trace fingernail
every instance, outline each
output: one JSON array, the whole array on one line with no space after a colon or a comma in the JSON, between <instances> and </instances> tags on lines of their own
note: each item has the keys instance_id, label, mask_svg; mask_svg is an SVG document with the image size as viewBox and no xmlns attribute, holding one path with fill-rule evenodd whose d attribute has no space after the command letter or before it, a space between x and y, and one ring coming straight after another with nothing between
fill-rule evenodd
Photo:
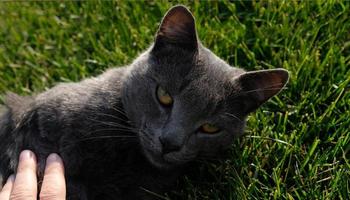
<instances>
[{"instance_id":1,"label":"fingernail","mask_svg":"<svg viewBox=\"0 0 350 200\"><path fill-rule=\"evenodd\" d=\"M9 176L7 180L7 182L14 182L15 178L15 176L13 174Z\"/></svg>"},{"instance_id":2,"label":"fingernail","mask_svg":"<svg viewBox=\"0 0 350 200\"><path fill-rule=\"evenodd\" d=\"M33 159L34 157L34 153L29 150L25 150L23 151L22 151L20 155L20 159L18 160L22 161L30 159Z\"/></svg>"},{"instance_id":3,"label":"fingernail","mask_svg":"<svg viewBox=\"0 0 350 200\"><path fill-rule=\"evenodd\" d=\"M55 153L53 153L49 155L46 162L48 164L55 162L60 161L60 157Z\"/></svg>"}]
</instances>

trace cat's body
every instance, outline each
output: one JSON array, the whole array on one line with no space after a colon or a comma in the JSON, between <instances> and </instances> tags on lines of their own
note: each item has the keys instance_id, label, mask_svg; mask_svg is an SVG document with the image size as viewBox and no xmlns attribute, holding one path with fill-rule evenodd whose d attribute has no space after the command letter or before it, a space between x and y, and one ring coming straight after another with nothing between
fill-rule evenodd
<instances>
[{"instance_id":1,"label":"cat's body","mask_svg":"<svg viewBox=\"0 0 350 200\"><path fill-rule=\"evenodd\" d=\"M51 152L56 152L64 159L68 188L68 199L157 199L151 192L160 193L165 191L181 173L186 164L201 156L214 156L229 147L234 137L242 133L245 125L244 121L248 113L254 110L283 87L288 79L288 73L283 70L276 70L248 73L240 69L231 67L200 44L197 39L193 18L186 8L180 6L172 8L163 20L154 45L129 66L110 70L95 78L87 79L79 83L64 83L34 97L19 97L15 95L9 95L6 103L7 107L0 119L0 183L16 170L18 155L22 149L31 149L37 154L39 166L38 174L42 173L46 158Z\"/></svg>"},{"instance_id":2,"label":"cat's body","mask_svg":"<svg viewBox=\"0 0 350 200\"><path fill-rule=\"evenodd\" d=\"M176 179L170 175L176 175L177 171L168 171L156 170L143 156L135 133L128 130L130 126L124 113L121 101L121 83L126 74L127 68L123 67L108 71L96 78L88 79L78 83L63 83L35 97L23 99L13 94L8 96L7 103L9 110L5 111L0 122L0 153L0 176L5 179L17 167L17 159L21 150L30 149L36 153L41 173L45 164L45 159L50 152L59 152L65 163L67 182L73 184L68 187L71 199L85 199L85 191L89 191L86 195L93 199L136 199L142 199L138 197L148 193L143 189L158 192ZM119 124L118 128L113 124Z\"/></svg>"}]
</instances>

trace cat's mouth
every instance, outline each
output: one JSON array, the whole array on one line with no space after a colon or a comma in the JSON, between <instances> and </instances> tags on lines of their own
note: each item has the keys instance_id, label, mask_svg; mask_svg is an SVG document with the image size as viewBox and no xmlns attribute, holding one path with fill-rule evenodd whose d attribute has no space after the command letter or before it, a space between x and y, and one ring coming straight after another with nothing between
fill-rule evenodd
<instances>
[{"instance_id":1,"label":"cat's mouth","mask_svg":"<svg viewBox=\"0 0 350 200\"><path fill-rule=\"evenodd\" d=\"M183 159L182 160L183 156L181 156L181 150L172 152L164 153L162 152L162 148L160 144L157 144L150 139L152 138L140 138L141 144L143 151L144 154L148 161L154 166L158 168L165 169L170 169L186 163L187 162L191 160L187 159Z\"/></svg>"},{"instance_id":2,"label":"cat's mouth","mask_svg":"<svg viewBox=\"0 0 350 200\"><path fill-rule=\"evenodd\" d=\"M172 168L177 165L176 164L176 163L169 162L164 156L162 153L152 150L148 149L150 148L145 148L144 151L144 153L149 162L153 165L158 168L163 168L167 169Z\"/></svg>"},{"instance_id":3,"label":"cat's mouth","mask_svg":"<svg viewBox=\"0 0 350 200\"><path fill-rule=\"evenodd\" d=\"M180 152L172 152L164 154L152 151L147 149L145 153L147 158L151 163L153 165L156 167L166 169L170 169L180 165L182 165L190 161L190 159L180 159L181 156L179 156Z\"/></svg>"}]
</instances>

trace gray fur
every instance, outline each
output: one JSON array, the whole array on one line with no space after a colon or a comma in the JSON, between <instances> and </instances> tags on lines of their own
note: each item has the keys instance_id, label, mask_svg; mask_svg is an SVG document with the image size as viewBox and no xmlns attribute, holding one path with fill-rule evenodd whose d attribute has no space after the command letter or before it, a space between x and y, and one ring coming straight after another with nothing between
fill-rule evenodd
<instances>
[{"instance_id":1,"label":"gray fur","mask_svg":"<svg viewBox=\"0 0 350 200\"><path fill-rule=\"evenodd\" d=\"M56 152L61 155L65 163L68 188L67 199L155 199L140 188L158 192L162 192L175 181L184 165L201 157L215 157L230 146L234 138L242 134L244 130L246 116L282 89L288 80L288 72L282 69L247 73L244 70L232 67L215 55L198 41L195 29L194 19L189 11L183 6L171 8L164 18L153 45L128 66L109 70L97 77L84 80L78 83L63 83L37 96L22 98L12 94L8 96L7 109L0 118L0 172L0 181L16 170L18 154L24 149L31 149L37 154L39 163L39 174L42 174L45 160L49 153ZM172 107L163 107L157 100L156 89L159 85L166 89L174 99ZM198 128L205 123L217 124L221 131L215 134L202 133Z\"/></svg>"}]
</instances>

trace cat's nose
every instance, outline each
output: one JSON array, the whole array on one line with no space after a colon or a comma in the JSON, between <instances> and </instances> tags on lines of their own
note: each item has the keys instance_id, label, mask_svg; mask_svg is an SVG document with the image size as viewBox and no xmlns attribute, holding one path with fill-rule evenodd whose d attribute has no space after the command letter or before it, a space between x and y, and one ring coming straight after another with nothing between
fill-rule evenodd
<instances>
[{"instance_id":1,"label":"cat's nose","mask_svg":"<svg viewBox=\"0 0 350 200\"><path fill-rule=\"evenodd\" d=\"M177 142L168 137L160 136L159 139L162 145L162 153L165 154L175 151L181 150L180 149L181 145L179 144L177 144Z\"/></svg>"}]
</instances>

